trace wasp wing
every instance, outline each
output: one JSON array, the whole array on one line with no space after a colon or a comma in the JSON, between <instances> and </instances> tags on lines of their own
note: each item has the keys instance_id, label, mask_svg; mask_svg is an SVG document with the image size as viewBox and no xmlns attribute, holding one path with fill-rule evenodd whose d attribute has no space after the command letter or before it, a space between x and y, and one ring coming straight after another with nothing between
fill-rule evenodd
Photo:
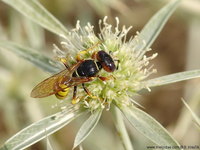
<instances>
[{"instance_id":1,"label":"wasp wing","mask_svg":"<svg viewBox=\"0 0 200 150\"><path fill-rule=\"evenodd\" d=\"M70 81L72 77L71 77L73 73L79 66L82 62L80 61L74 65L68 70L66 69L46 79L40 83L35 87L34 88L31 93L31 97L36 98L41 98L49 96L54 94L62 90L63 89L59 87L59 84L63 84L63 83L67 86L71 86L68 84L72 84L68 81Z\"/></svg>"},{"instance_id":2,"label":"wasp wing","mask_svg":"<svg viewBox=\"0 0 200 150\"><path fill-rule=\"evenodd\" d=\"M56 87L62 79L64 76L65 78L68 76L66 76L69 72L68 70L64 70L60 72L59 73L52 76L46 79L40 83L36 86L34 88L31 93L31 97L38 98L40 98L44 97L49 96L56 93L62 89L56 88ZM70 80L70 77L67 78Z\"/></svg>"}]
</instances>

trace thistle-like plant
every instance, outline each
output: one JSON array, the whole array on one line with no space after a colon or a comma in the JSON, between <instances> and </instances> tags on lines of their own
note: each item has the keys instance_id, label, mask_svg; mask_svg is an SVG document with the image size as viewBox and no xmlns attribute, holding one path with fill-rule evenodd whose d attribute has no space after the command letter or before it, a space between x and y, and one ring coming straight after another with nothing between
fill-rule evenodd
<instances>
[{"instance_id":1,"label":"thistle-like plant","mask_svg":"<svg viewBox=\"0 0 200 150\"><path fill-rule=\"evenodd\" d=\"M122 29L119 28L119 19L116 17L116 25L109 24L106 17L99 22L100 33L95 33L93 27L90 23L82 27L78 20L75 28L69 31L43 7L36 0L2 0L26 16L48 30L62 37L61 43L62 47L54 45L57 57L67 57L70 66L76 63L75 56L81 51L91 47L100 41L94 48L85 55L82 55L83 59L89 59L94 51L103 50L107 52L111 52L112 57L120 61L118 69L112 73L113 79L103 82L97 79L86 84L87 87L96 98L88 96L81 88L78 93L80 100L75 104L66 103L61 112L56 113L30 125L22 130L5 142L1 149L24 149L42 139L55 132L79 116L86 113L91 113L90 117L86 120L79 130L75 138L74 148L81 144L84 140L94 128L98 122L104 109L112 112L115 119L115 124L119 133L125 149L129 150L133 149L125 127L121 113L125 116L136 129L156 144L162 146L175 146L176 149L179 149L179 144L159 123L146 113L137 107L139 105L131 98L138 92L143 89L150 91L151 87L159 86L198 77L200 76L200 70L196 70L183 72L169 75L149 80L145 79L156 70L149 65L149 61L157 56L157 54L148 57L144 54L149 51L151 45L159 33L170 16L178 5L181 0L175 0L169 3L153 16L140 33L139 32L134 36L127 40L127 34L131 28L122 27ZM10 50L48 72L55 73L63 69L59 63L49 58L42 54L25 47L12 42L2 41L0 43L1 48ZM108 73L102 70L98 75L105 76L109 76ZM71 97L67 96L68 102L70 102Z\"/></svg>"}]
</instances>

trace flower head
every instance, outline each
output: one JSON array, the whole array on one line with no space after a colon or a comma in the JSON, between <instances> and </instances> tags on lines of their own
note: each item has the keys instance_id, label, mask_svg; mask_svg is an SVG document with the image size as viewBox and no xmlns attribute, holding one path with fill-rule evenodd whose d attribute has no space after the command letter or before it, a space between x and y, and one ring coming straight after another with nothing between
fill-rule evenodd
<instances>
[{"instance_id":1,"label":"flower head","mask_svg":"<svg viewBox=\"0 0 200 150\"><path fill-rule=\"evenodd\" d=\"M70 65L76 63L76 56L79 52L89 48L91 49L88 53L82 56L84 60L87 59L91 59L93 52L103 50L111 55L114 60L119 60L119 63L115 62L118 69L111 73L109 73L102 69L99 73L99 75L104 77L112 75L114 77L107 81L101 81L97 78L91 82L86 83L86 86L96 98L88 96L83 89L79 88L78 95L81 99L78 103L91 110L94 110L100 108L105 108L109 109L110 104L114 102L120 105L131 105L131 98L141 87L141 81L142 81L155 71L150 65L149 67L149 61L156 57L157 55L156 53L149 57L146 57L145 53L151 49L147 49L140 51L135 49L136 45L134 44L133 40L137 40L137 44L145 44L145 42L141 40L137 39L138 34L133 38L132 36L128 41L127 34L132 27L126 28L124 25L120 31L119 24L119 20L120 19L116 18L116 26L114 27L110 24L107 23L107 17L103 18L105 19L99 21L100 34L94 34L94 27L89 23L85 26L81 28L79 20L77 21L76 28L72 29L68 36L61 36L65 39L61 43L65 51L61 51L56 45L55 48L56 52L59 57L66 57L69 61ZM97 43L100 41L99 45Z\"/></svg>"}]
</instances>

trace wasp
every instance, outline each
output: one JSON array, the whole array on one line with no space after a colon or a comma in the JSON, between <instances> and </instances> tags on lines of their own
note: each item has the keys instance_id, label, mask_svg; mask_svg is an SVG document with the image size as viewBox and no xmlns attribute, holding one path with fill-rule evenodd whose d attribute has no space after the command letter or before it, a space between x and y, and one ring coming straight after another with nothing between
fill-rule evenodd
<instances>
[{"instance_id":1,"label":"wasp","mask_svg":"<svg viewBox=\"0 0 200 150\"><path fill-rule=\"evenodd\" d=\"M111 55L103 50L93 52L90 59L82 59L81 56L82 54L86 53L92 49L97 45L101 42L99 42L92 47L85 50L79 52L76 57L76 63L70 67L68 66L67 61L65 58L61 59L61 62L65 65L65 69L62 71L46 79L33 88L32 92L31 93L31 97L36 98L41 98L49 96L55 94L55 96L59 99L65 99L67 96L71 87L73 87L73 96L72 103L76 103L77 99L77 86L81 84L86 94L93 98L95 98L86 87L85 83L93 81L96 77L103 81L109 80L115 77L111 76L113 75L105 77L101 76L98 75L99 71L103 69L107 72L114 72L117 68Z\"/></svg>"}]
</instances>

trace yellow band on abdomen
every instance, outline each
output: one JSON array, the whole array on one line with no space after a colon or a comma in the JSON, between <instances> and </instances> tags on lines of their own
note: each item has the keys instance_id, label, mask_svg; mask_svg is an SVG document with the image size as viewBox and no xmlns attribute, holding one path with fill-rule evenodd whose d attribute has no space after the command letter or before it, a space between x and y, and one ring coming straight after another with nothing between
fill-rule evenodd
<instances>
[{"instance_id":1,"label":"yellow band on abdomen","mask_svg":"<svg viewBox=\"0 0 200 150\"><path fill-rule=\"evenodd\" d=\"M63 89L62 91L60 91L54 95L57 97L57 98L62 100L63 99L67 96L69 92L69 88L67 88Z\"/></svg>"}]
</instances>

